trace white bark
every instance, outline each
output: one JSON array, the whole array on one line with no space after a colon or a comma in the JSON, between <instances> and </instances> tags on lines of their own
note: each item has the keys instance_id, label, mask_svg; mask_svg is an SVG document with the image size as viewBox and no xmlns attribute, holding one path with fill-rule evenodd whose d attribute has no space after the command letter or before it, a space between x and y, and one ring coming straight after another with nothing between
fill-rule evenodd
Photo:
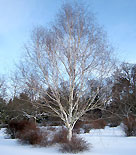
<instances>
[{"instance_id":1,"label":"white bark","mask_svg":"<svg viewBox=\"0 0 136 155\"><path fill-rule=\"evenodd\" d=\"M72 130L73 130L70 126L68 129L68 140L71 141L72 137Z\"/></svg>"},{"instance_id":2,"label":"white bark","mask_svg":"<svg viewBox=\"0 0 136 155\"><path fill-rule=\"evenodd\" d=\"M63 120L69 132L68 139L71 140L73 128L76 122L84 113L90 109L93 109L101 106L96 104L92 104L96 96L99 92L99 90L94 91L90 96L89 101L84 101L84 105L82 102L88 92L87 87L87 81L92 77L100 78L102 79L108 75L110 70L113 66L113 62L111 58L111 49L106 40L105 34L99 26L95 22L93 16L87 14L85 8L79 5L64 5L60 14L57 19L57 23L53 26L51 30L47 30L43 28L38 28L34 30L33 36L31 44L26 46L27 57L26 64L28 64L24 73L25 69L23 69L25 80L29 83L29 79L31 74L35 75L38 87L34 87L33 89L38 92L48 107L57 115ZM60 92L60 84L67 82L68 95L68 99L64 95L65 99L65 105L61 100L62 95ZM44 96L46 94L54 103L49 102ZM47 87L51 89L51 94L46 91ZM77 90L76 95L77 97L74 98L74 92L75 88Z\"/></svg>"}]
</instances>

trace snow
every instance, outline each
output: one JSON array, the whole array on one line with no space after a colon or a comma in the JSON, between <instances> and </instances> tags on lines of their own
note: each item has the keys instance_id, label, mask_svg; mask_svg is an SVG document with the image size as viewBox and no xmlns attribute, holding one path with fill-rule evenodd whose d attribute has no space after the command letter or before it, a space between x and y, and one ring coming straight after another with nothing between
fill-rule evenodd
<instances>
[{"instance_id":1,"label":"snow","mask_svg":"<svg viewBox=\"0 0 136 155\"><path fill-rule=\"evenodd\" d=\"M107 127L103 130L104 129L98 130L91 130L89 134L82 135L86 140L92 144L92 148L90 152L91 154L92 155L135 155L136 153L136 137L125 137L123 131L122 133L121 127L111 128ZM87 153L83 155L89 155L89 153Z\"/></svg>"},{"instance_id":2,"label":"snow","mask_svg":"<svg viewBox=\"0 0 136 155\"><path fill-rule=\"evenodd\" d=\"M112 128L106 127L105 129L93 130L89 131L91 132L86 134L81 134L79 135L85 139L85 140L91 144L90 146L90 150L85 152L79 153L78 155L123 155L135 155L136 153L136 137L125 137L123 131L122 133L121 127ZM59 155L63 154L64 155L64 153L60 153L57 146L54 146L45 148L35 147L28 145L22 145L16 140L11 139L7 139L5 138L4 129L1 129L0 132L0 155L31 155L29 154L36 155Z\"/></svg>"}]
</instances>

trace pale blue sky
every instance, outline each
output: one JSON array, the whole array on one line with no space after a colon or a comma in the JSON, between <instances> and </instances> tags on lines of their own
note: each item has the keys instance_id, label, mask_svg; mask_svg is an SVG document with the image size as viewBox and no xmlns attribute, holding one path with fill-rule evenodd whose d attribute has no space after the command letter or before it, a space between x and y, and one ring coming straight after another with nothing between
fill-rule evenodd
<instances>
[{"instance_id":1,"label":"pale blue sky","mask_svg":"<svg viewBox=\"0 0 136 155\"><path fill-rule=\"evenodd\" d=\"M4 74L8 74L13 67L13 64L18 61L20 56L23 51L23 44L28 41L32 30L34 26L41 25L48 26L51 21L53 21L55 16L64 0L0 0L0 73ZM110 42L116 47L116 52L118 55L119 59L124 60L130 62L136 63L136 0L83 0L83 2L87 3L96 15L99 24L104 26L105 31L107 31L109 38Z\"/></svg>"}]
</instances>

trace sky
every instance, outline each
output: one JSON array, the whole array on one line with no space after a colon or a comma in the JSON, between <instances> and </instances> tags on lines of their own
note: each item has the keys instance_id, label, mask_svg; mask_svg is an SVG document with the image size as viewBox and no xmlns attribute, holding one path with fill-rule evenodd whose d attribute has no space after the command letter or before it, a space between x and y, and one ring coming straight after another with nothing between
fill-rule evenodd
<instances>
[{"instance_id":1,"label":"sky","mask_svg":"<svg viewBox=\"0 0 136 155\"><path fill-rule=\"evenodd\" d=\"M19 61L24 49L23 48L24 44L30 39L31 32L35 26L41 25L46 27L49 26L52 21L54 21L55 17L65 0L0 0L0 74L9 74L14 68L14 64ZM95 13L97 20L100 25L104 27L104 29L107 33L109 39L111 43L115 48L115 52L120 61L125 61L131 63L136 63L136 0L82 0L82 2L89 6L89 10L90 9ZM80 2L80 0L77 1Z\"/></svg>"}]
</instances>

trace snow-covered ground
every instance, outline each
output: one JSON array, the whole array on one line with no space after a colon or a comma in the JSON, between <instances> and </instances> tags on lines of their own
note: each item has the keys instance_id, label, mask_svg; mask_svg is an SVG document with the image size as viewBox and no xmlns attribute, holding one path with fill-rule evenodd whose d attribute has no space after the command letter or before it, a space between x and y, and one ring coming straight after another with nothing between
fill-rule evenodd
<instances>
[{"instance_id":1,"label":"snow-covered ground","mask_svg":"<svg viewBox=\"0 0 136 155\"><path fill-rule=\"evenodd\" d=\"M125 137L120 127L112 128L106 127L105 129L97 130L91 130L90 133L86 134L81 134L81 135L87 142L91 143L90 148L90 150L82 153L78 153L81 155L136 155L136 137ZM29 154L36 155L58 155L62 154L58 151L58 147L52 146L53 147L41 148L35 147L28 145L22 145L17 142L17 140L9 139L5 139L4 130L5 129L1 129L0 132L0 155L31 155Z\"/></svg>"}]
</instances>

